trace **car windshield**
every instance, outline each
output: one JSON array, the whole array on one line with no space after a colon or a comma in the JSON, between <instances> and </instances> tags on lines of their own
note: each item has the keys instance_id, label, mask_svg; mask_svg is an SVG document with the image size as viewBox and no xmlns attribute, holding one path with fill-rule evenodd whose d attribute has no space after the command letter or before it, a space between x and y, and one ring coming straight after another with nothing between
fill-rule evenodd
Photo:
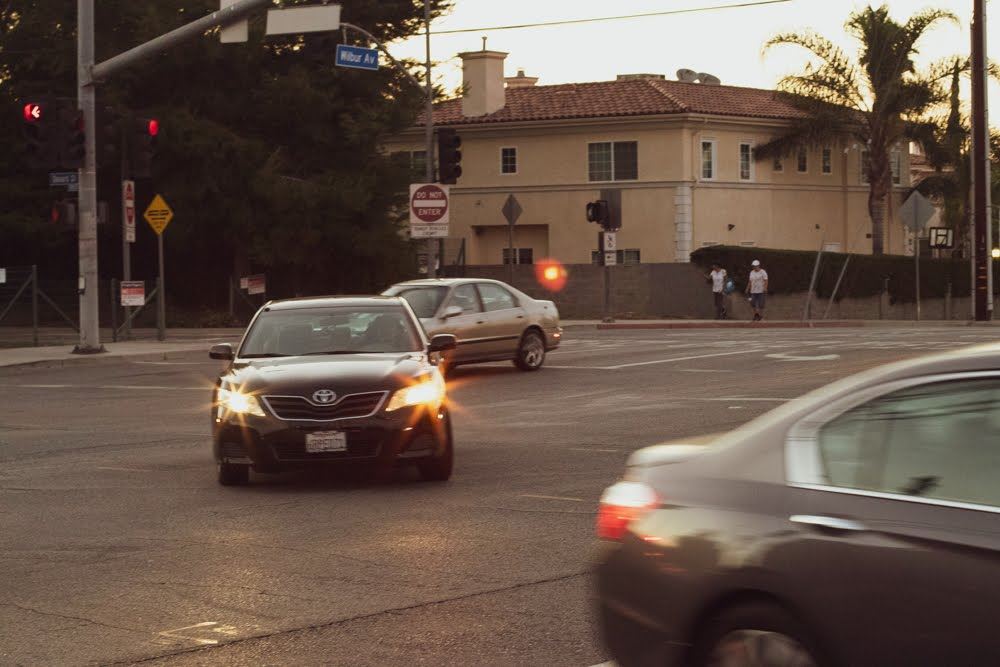
<instances>
[{"instance_id":1,"label":"car windshield","mask_svg":"<svg viewBox=\"0 0 1000 667\"><path fill-rule=\"evenodd\" d=\"M418 318L425 319L433 317L440 306L447 293L447 288L442 286L427 286L425 287L412 287L390 290L392 295L404 298L408 303Z\"/></svg>"},{"instance_id":2,"label":"car windshield","mask_svg":"<svg viewBox=\"0 0 1000 667\"><path fill-rule=\"evenodd\" d=\"M401 306L378 308L333 307L329 308L309 308L265 311L255 320L240 350L239 356L245 358L281 357L286 356L388 352L395 353L421 351L421 340L411 319Z\"/></svg>"}]
</instances>

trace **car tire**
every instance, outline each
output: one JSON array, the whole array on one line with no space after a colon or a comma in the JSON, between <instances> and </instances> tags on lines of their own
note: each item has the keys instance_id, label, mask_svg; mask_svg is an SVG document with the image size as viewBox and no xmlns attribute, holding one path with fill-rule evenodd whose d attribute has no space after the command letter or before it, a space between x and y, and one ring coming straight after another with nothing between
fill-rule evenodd
<instances>
[{"instance_id":1,"label":"car tire","mask_svg":"<svg viewBox=\"0 0 1000 667\"><path fill-rule=\"evenodd\" d=\"M516 367L523 371L537 371L543 366L546 354L544 338L537 331L529 330L522 337L518 347L515 359L513 361Z\"/></svg>"},{"instance_id":2,"label":"car tire","mask_svg":"<svg viewBox=\"0 0 1000 667\"><path fill-rule=\"evenodd\" d=\"M748 603L727 608L708 620L696 637L687 663L696 667L709 667L717 665L758 665L762 667L792 666L797 667L817 667L825 664L814 642L802 624L783 608L775 604L765 603Z\"/></svg>"},{"instance_id":3,"label":"car tire","mask_svg":"<svg viewBox=\"0 0 1000 667\"><path fill-rule=\"evenodd\" d=\"M446 436L446 442L444 450L440 455L416 462L417 468L422 478L427 481L432 481L441 482L449 480L453 472L454 452L454 448L450 418L445 428Z\"/></svg>"},{"instance_id":4,"label":"car tire","mask_svg":"<svg viewBox=\"0 0 1000 667\"><path fill-rule=\"evenodd\" d=\"M249 483L250 465L223 463L218 463L218 481L220 485L227 486L241 486Z\"/></svg>"}]
</instances>

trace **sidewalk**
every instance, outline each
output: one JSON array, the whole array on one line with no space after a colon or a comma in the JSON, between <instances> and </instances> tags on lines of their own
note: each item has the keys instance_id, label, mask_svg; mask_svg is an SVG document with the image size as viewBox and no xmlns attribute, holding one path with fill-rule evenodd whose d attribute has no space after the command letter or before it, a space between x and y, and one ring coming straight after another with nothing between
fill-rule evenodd
<instances>
[{"instance_id":1,"label":"sidewalk","mask_svg":"<svg viewBox=\"0 0 1000 667\"><path fill-rule=\"evenodd\" d=\"M237 342L243 329L193 329L179 330L167 329L167 340L162 342L155 340L155 329L149 337L149 331L137 330L138 340L123 342L110 342L110 337L102 342L107 352L96 354L72 354L73 343L40 347L0 348L0 368L20 366L47 367L60 367L70 365L117 363L124 363L128 361L165 361L184 353L203 351L207 360L211 344L223 342Z\"/></svg>"},{"instance_id":2,"label":"sidewalk","mask_svg":"<svg viewBox=\"0 0 1000 667\"><path fill-rule=\"evenodd\" d=\"M597 320L566 320L561 323L564 328L582 328L591 327L602 330L651 329L737 329L786 328L791 329L814 328L914 328L921 327L930 328L939 327L1000 326L1000 320L984 322L974 322L965 320L815 320L806 322L798 320L765 320L758 322L743 320L664 320L618 320L608 323Z\"/></svg>"}]
</instances>

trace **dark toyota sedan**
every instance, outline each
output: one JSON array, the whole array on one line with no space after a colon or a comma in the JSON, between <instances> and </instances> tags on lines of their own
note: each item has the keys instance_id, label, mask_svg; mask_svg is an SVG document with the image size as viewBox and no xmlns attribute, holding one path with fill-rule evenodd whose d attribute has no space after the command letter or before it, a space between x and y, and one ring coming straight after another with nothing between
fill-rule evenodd
<instances>
[{"instance_id":1,"label":"dark toyota sedan","mask_svg":"<svg viewBox=\"0 0 1000 667\"><path fill-rule=\"evenodd\" d=\"M1000 633L996 632L1000 596L1000 345L968 349L883 367L838 382L785 405L711 442L661 445L637 451L629 460L624 479L606 490L599 507L597 584L600 620L607 647L619 665L1000 665Z\"/></svg>"},{"instance_id":2,"label":"dark toyota sedan","mask_svg":"<svg viewBox=\"0 0 1000 667\"><path fill-rule=\"evenodd\" d=\"M453 441L443 379L432 358L455 347L455 337L441 334L429 342L407 303L399 298L371 297L363 298L310 298L270 302L262 307L251 322L236 352L229 344L213 346L210 357L232 362L218 379L213 398L213 440L220 484L246 484L251 467L258 472L277 472L285 469L343 462L371 462L383 476L399 463L414 463L425 479L446 481L452 473Z\"/></svg>"}]
</instances>

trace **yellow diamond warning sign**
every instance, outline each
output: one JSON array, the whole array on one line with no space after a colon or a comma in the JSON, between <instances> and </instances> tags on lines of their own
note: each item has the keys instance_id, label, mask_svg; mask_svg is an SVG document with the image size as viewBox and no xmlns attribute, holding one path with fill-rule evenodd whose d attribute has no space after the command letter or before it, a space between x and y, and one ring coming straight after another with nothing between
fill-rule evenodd
<instances>
[{"instance_id":1,"label":"yellow diamond warning sign","mask_svg":"<svg viewBox=\"0 0 1000 667\"><path fill-rule=\"evenodd\" d=\"M161 234L173 218L173 212L161 195L157 194L152 201L144 213L144 217L150 226L158 235Z\"/></svg>"}]
</instances>

